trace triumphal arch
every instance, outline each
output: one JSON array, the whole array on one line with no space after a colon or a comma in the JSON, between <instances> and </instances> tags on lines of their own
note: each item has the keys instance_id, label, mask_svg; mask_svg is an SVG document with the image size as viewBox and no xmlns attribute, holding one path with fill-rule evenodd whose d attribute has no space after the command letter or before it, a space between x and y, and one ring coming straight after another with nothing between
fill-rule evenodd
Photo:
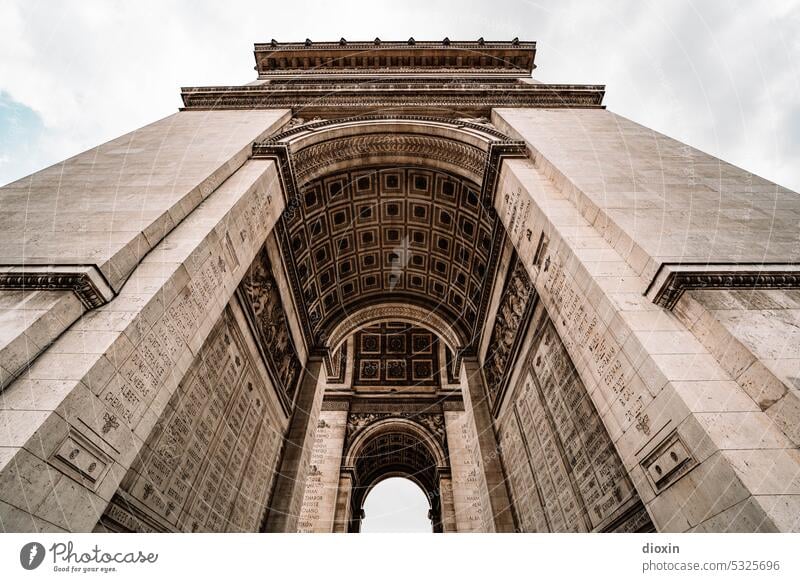
<instances>
[{"instance_id":1,"label":"triumphal arch","mask_svg":"<svg viewBox=\"0 0 800 582\"><path fill-rule=\"evenodd\" d=\"M354 42L255 44L256 80L243 86L185 87L180 112L0 188L0 525L4 531L135 531L358 532L368 491L386 477L404 476L419 484L428 497L433 532L797 531L800 526L800 244L799 195L604 109L604 86L544 84L533 79L535 43L518 41Z\"/></svg>"}]
</instances>

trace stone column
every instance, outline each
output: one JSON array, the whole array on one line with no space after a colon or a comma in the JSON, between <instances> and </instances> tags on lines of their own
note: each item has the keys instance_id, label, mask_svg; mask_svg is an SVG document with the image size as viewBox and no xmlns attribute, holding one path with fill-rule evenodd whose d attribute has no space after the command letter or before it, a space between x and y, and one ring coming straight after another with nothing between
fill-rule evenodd
<instances>
[{"instance_id":1,"label":"stone column","mask_svg":"<svg viewBox=\"0 0 800 582\"><path fill-rule=\"evenodd\" d=\"M710 269L716 264L786 262L791 256L787 246L776 245L765 252L761 222L749 223L748 215L771 218L771 240L791 240L797 232L782 216L770 216L775 206L752 192L779 192L778 187L604 110L591 113L573 110L566 114L528 109L494 111L492 120L503 130L526 141L532 159L503 161L494 205L513 243L650 516L659 531L773 532L798 530L800 461L796 446L748 392L751 384L741 377L736 346L697 321L711 322L687 300L672 309L657 303L661 277L676 260ZM659 188L648 189L646 205L628 189L643 176L659 176ZM664 208L686 208L701 195L714 200L692 212L664 212ZM739 216L737 228L715 228L716 216ZM665 237L663 224L679 235Z\"/></svg>"},{"instance_id":2,"label":"stone column","mask_svg":"<svg viewBox=\"0 0 800 582\"><path fill-rule=\"evenodd\" d=\"M457 532L453 493L453 488L451 475L449 471L440 473L439 478L440 509L441 513L441 524L443 533Z\"/></svg>"},{"instance_id":3,"label":"stone column","mask_svg":"<svg viewBox=\"0 0 800 582\"><path fill-rule=\"evenodd\" d=\"M477 448L479 452L482 471L485 477L495 530L499 532L511 532L515 530L510 500L500 460L500 455L491 415L490 409L479 362L474 358L464 358L466 381L465 407L468 413L472 414L477 435Z\"/></svg>"},{"instance_id":4,"label":"stone column","mask_svg":"<svg viewBox=\"0 0 800 582\"><path fill-rule=\"evenodd\" d=\"M352 469L342 469L340 476L337 497L333 530L334 533L347 533L349 524L351 517L351 503L353 483L353 474Z\"/></svg>"},{"instance_id":5,"label":"stone column","mask_svg":"<svg viewBox=\"0 0 800 582\"><path fill-rule=\"evenodd\" d=\"M40 354L29 368L0 393L0 531L92 531L127 473L186 372L285 207L274 161L250 159L202 202L141 260L113 300L83 315Z\"/></svg>"},{"instance_id":6,"label":"stone column","mask_svg":"<svg viewBox=\"0 0 800 582\"><path fill-rule=\"evenodd\" d=\"M322 409L316 427L313 449L309 463L310 467L307 478L297 531L303 533L332 533L334 524L343 448L348 412L346 407L341 407L339 402L323 402ZM320 391L324 393L324 388L320 387Z\"/></svg>"},{"instance_id":7,"label":"stone column","mask_svg":"<svg viewBox=\"0 0 800 582\"><path fill-rule=\"evenodd\" d=\"M272 496L265 526L267 532L296 532L301 508L318 419L320 414L323 394L321 387L320 378L322 359L319 355L312 355L307 359L293 414L285 440L280 469Z\"/></svg>"}]
</instances>

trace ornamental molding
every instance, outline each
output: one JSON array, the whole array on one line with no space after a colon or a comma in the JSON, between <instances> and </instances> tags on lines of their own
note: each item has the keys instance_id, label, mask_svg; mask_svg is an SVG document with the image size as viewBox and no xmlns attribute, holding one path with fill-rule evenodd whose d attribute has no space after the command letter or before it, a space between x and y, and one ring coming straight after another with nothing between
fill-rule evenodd
<instances>
[{"instance_id":1,"label":"ornamental molding","mask_svg":"<svg viewBox=\"0 0 800 582\"><path fill-rule=\"evenodd\" d=\"M767 264L689 264L663 263L645 293L656 304L667 309L672 310L686 290L753 289L779 289L800 288L800 264L795 263Z\"/></svg>"},{"instance_id":2,"label":"ornamental molding","mask_svg":"<svg viewBox=\"0 0 800 582\"><path fill-rule=\"evenodd\" d=\"M423 159L429 161L433 160L457 166L473 178L481 176L487 161L487 154L476 147L445 138L411 134L373 134L367 135L345 137L311 145L300 150L294 156L295 177L299 184L304 184L328 172L330 167L352 160L362 160L366 157L379 164L383 161L390 162L389 158L400 158L409 157Z\"/></svg>"},{"instance_id":3,"label":"ornamental molding","mask_svg":"<svg viewBox=\"0 0 800 582\"><path fill-rule=\"evenodd\" d=\"M413 422L422 427L437 441L444 451L447 451L447 442L444 415L440 412L418 412L397 411L393 412L349 412L346 425L345 450L348 450L357 437L366 429L378 422L390 419L400 419Z\"/></svg>"},{"instance_id":4,"label":"ornamental molding","mask_svg":"<svg viewBox=\"0 0 800 582\"><path fill-rule=\"evenodd\" d=\"M288 141L299 134L310 131L314 132L328 128L359 123L402 122L433 126L437 125L457 130L470 130L484 134L489 138L500 140L510 140L508 136L492 125L486 117L449 119L443 117L420 115L391 115L369 114L337 119L327 119L313 118L307 121L300 117L294 117L284 126L283 131L268 138L262 143L276 143Z\"/></svg>"},{"instance_id":5,"label":"ornamental molding","mask_svg":"<svg viewBox=\"0 0 800 582\"><path fill-rule=\"evenodd\" d=\"M466 83L458 87L449 86L453 79L446 79L447 83L434 80L428 85L410 87L404 84L384 85L366 89L357 83L343 84L335 88L323 83L317 88L296 88L291 84L268 83L246 87L191 87L182 89L183 109L254 109L291 108L295 113L303 116L352 114L389 108L400 111L435 112L447 111L462 118L466 113L488 116L492 108L503 107L538 108L601 108L606 87L599 85L567 85L523 84L510 86L506 83Z\"/></svg>"},{"instance_id":6,"label":"ornamental molding","mask_svg":"<svg viewBox=\"0 0 800 582\"><path fill-rule=\"evenodd\" d=\"M83 305L88 309L100 307L114 298L115 294L112 288L100 270L95 265L54 265L32 266L7 266L0 266L0 289L23 290L61 290L74 292Z\"/></svg>"},{"instance_id":7,"label":"ornamental molding","mask_svg":"<svg viewBox=\"0 0 800 582\"><path fill-rule=\"evenodd\" d=\"M414 324L425 328L436 334L453 350L457 351L463 344L457 333L442 317L428 309L405 303L395 302L389 302L365 307L350 315L336 326L327 337L326 345L332 349L337 349L342 342L353 333L374 324L388 322L400 322Z\"/></svg>"}]
</instances>

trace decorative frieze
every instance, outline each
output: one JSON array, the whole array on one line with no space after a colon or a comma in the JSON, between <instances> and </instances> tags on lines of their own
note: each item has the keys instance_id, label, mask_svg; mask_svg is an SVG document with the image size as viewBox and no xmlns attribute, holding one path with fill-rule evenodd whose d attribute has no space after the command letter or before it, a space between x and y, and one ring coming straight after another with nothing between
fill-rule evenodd
<instances>
[{"instance_id":1,"label":"decorative frieze","mask_svg":"<svg viewBox=\"0 0 800 582\"><path fill-rule=\"evenodd\" d=\"M276 281L272 273L272 267L265 245L261 248L239 287L238 292L242 299L241 304L256 339L262 356L284 403L287 408L291 405L300 376L301 366L292 338Z\"/></svg>"},{"instance_id":2,"label":"decorative frieze","mask_svg":"<svg viewBox=\"0 0 800 582\"><path fill-rule=\"evenodd\" d=\"M501 298L496 317L483 370L492 406L498 406L512 370L518 349L526 330L532 306L535 302L536 293L523 263L517 259L515 254L514 261L510 268Z\"/></svg>"},{"instance_id":3,"label":"decorative frieze","mask_svg":"<svg viewBox=\"0 0 800 582\"><path fill-rule=\"evenodd\" d=\"M400 418L414 421L426 428L429 433L438 440L444 450L447 450L446 436L444 418L441 412L409 412L405 411L387 412L351 412L347 418L347 427L345 440L348 447L364 429L381 420L392 418Z\"/></svg>"},{"instance_id":4,"label":"decorative frieze","mask_svg":"<svg viewBox=\"0 0 800 582\"><path fill-rule=\"evenodd\" d=\"M508 107L537 108L601 108L605 90L603 85L568 85L526 84L512 85L490 82L453 87L449 80L422 87L408 88L407 84L382 83L366 91L363 83L350 83L333 90L323 84L309 88L296 87L291 82L284 85L276 83L261 86L197 87L181 89L185 110L209 109L260 109L289 108L309 116L347 116L388 109L436 114L445 111L457 112L459 116L469 115L473 117L488 116L493 108Z\"/></svg>"}]
</instances>

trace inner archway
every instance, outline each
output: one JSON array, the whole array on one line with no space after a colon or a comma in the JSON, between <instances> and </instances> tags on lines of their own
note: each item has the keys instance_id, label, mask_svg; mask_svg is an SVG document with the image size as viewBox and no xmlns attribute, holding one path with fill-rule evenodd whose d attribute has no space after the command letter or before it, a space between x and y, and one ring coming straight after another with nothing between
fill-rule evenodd
<instances>
[{"instance_id":1,"label":"inner archway","mask_svg":"<svg viewBox=\"0 0 800 582\"><path fill-rule=\"evenodd\" d=\"M367 424L352 440L344 465L350 469L353 479L352 492L349 501L351 509L348 531L355 533L360 531L365 512L365 501L374 488L390 478L401 477L412 481L422 491L429 510L427 514L434 532L443 532L440 478L447 472L447 457L441 445L427 427L414 420L399 418L388 418Z\"/></svg>"},{"instance_id":2,"label":"inner archway","mask_svg":"<svg viewBox=\"0 0 800 582\"><path fill-rule=\"evenodd\" d=\"M361 523L361 533L429 533L433 531L430 516L430 504L423 490L410 479L398 476L385 479L375 485L366 496L363 507L364 516Z\"/></svg>"}]
</instances>

